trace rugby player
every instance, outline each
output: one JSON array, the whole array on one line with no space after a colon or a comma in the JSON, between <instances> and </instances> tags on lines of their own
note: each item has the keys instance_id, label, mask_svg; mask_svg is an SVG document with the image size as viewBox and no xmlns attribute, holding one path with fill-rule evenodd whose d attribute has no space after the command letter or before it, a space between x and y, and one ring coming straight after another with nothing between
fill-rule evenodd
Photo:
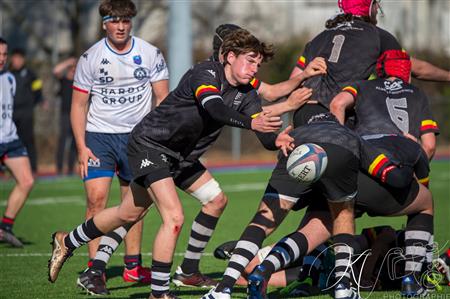
<instances>
[{"instance_id":1,"label":"rugby player","mask_svg":"<svg viewBox=\"0 0 450 299\"><path fill-rule=\"evenodd\" d=\"M13 115L14 97L16 90L16 85L14 76L6 69L6 65L8 56L8 46L7 41L0 37L0 110L2 118L0 128L1 139L0 144L0 162L10 170L16 182L7 199L6 207L0 223L0 242L6 242L15 247L23 248L23 243L16 237L12 230L15 220L23 206L34 184L31 166L26 149L18 137L16 127L13 121Z\"/></svg>"},{"instance_id":2,"label":"rugby player","mask_svg":"<svg viewBox=\"0 0 450 299\"><path fill-rule=\"evenodd\" d=\"M77 149L81 176L85 187L87 202L86 219L89 219L105 208L114 174L118 176L122 201L130 190L129 185L132 178L126 153L126 147L131 130L152 108L152 93L155 97L157 106L168 94L168 71L163 55L159 49L139 38L131 35L132 19L136 14L136 7L131 0L104 0L100 3L99 10L106 36L89 48L78 60L73 86L71 113L71 122ZM94 260L88 263L88 268L78 277L77 284L91 294L108 294L104 277L106 262L110 252L109 247L126 236L126 253L124 260L123 280L127 282L137 282L150 283L150 270L141 266L141 255L142 221L132 226L128 225L117 229L102 240L95 240L89 244L89 257Z\"/></svg>"}]
</instances>

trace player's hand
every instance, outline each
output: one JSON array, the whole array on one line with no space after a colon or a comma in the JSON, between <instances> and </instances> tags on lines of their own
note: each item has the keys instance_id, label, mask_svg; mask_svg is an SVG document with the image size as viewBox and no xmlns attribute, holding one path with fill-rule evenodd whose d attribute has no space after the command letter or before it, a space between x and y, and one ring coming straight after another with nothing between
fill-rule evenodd
<instances>
[{"instance_id":1,"label":"player's hand","mask_svg":"<svg viewBox=\"0 0 450 299\"><path fill-rule=\"evenodd\" d=\"M99 160L92 152L88 147L84 147L83 149L79 150L78 157L79 169L81 178L84 179L88 174L88 164L89 160L97 161Z\"/></svg>"},{"instance_id":2,"label":"player's hand","mask_svg":"<svg viewBox=\"0 0 450 299\"><path fill-rule=\"evenodd\" d=\"M304 87L296 90L290 94L290 95L286 101L289 106L291 111L296 110L306 103L310 98L312 94L312 89Z\"/></svg>"},{"instance_id":3,"label":"player's hand","mask_svg":"<svg viewBox=\"0 0 450 299\"><path fill-rule=\"evenodd\" d=\"M264 133L272 132L276 132L277 131L281 128L282 122L281 118L278 116L271 116L271 111L261 111L256 118L252 119L251 126L252 130Z\"/></svg>"},{"instance_id":4,"label":"player's hand","mask_svg":"<svg viewBox=\"0 0 450 299\"><path fill-rule=\"evenodd\" d=\"M292 137L288 134L293 128L290 124L289 126L279 133L275 141L275 145L283 152L284 156L288 157L288 152L292 151L293 150L295 146L294 142L294 138Z\"/></svg>"},{"instance_id":5,"label":"player's hand","mask_svg":"<svg viewBox=\"0 0 450 299\"><path fill-rule=\"evenodd\" d=\"M322 57L316 57L309 63L308 64L304 71L305 79L313 76L325 74L327 73L327 65L325 59Z\"/></svg>"}]
</instances>

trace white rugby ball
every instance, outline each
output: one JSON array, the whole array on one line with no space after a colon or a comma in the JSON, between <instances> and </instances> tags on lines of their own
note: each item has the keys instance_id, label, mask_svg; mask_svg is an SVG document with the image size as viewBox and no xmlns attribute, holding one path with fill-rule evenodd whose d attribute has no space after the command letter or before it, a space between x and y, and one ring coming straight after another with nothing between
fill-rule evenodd
<instances>
[{"instance_id":1,"label":"white rugby ball","mask_svg":"<svg viewBox=\"0 0 450 299\"><path fill-rule=\"evenodd\" d=\"M299 181L303 183L313 183L319 179L326 169L327 165L327 155L324 149L318 145L311 143L305 143L295 148L290 154L288 158L286 167L288 172L290 176Z\"/></svg>"}]
</instances>

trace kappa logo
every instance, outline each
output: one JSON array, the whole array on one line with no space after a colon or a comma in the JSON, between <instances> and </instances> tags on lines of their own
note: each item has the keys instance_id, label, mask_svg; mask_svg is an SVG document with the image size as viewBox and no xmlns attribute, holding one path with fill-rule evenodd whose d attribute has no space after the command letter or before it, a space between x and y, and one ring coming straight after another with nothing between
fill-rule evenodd
<instances>
[{"instance_id":1,"label":"kappa logo","mask_svg":"<svg viewBox=\"0 0 450 299\"><path fill-rule=\"evenodd\" d=\"M215 79L216 75L215 71L211 70L207 70L207 72L209 72Z\"/></svg>"},{"instance_id":2,"label":"kappa logo","mask_svg":"<svg viewBox=\"0 0 450 299\"><path fill-rule=\"evenodd\" d=\"M103 65L111 64L108 59L104 58L103 58L101 62L102 66Z\"/></svg>"},{"instance_id":3,"label":"kappa logo","mask_svg":"<svg viewBox=\"0 0 450 299\"><path fill-rule=\"evenodd\" d=\"M88 53L84 53L83 55L82 53L82 57L86 59L86 61L88 57Z\"/></svg>"},{"instance_id":4,"label":"kappa logo","mask_svg":"<svg viewBox=\"0 0 450 299\"><path fill-rule=\"evenodd\" d=\"M402 84L403 82L403 81L398 80L396 81L384 81L384 83L386 90L393 91L399 90L403 88Z\"/></svg>"},{"instance_id":5,"label":"kappa logo","mask_svg":"<svg viewBox=\"0 0 450 299\"><path fill-rule=\"evenodd\" d=\"M163 162L168 163L168 157L164 154L160 154L160 156Z\"/></svg>"},{"instance_id":6,"label":"kappa logo","mask_svg":"<svg viewBox=\"0 0 450 299\"><path fill-rule=\"evenodd\" d=\"M146 158L142 160L141 163L140 169L147 167L151 165L154 165L154 163L149 160Z\"/></svg>"}]
</instances>

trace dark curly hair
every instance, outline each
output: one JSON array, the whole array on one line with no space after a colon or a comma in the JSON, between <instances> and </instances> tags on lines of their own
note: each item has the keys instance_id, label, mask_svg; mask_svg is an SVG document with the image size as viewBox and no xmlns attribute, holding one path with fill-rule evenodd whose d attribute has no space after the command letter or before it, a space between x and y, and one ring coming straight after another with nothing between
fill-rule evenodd
<instances>
[{"instance_id":1,"label":"dark curly hair","mask_svg":"<svg viewBox=\"0 0 450 299\"><path fill-rule=\"evenodd\" d=\"M239 29L234 31L227 35L224 40L221 48L226 62L227 57L228 53L233 52L236 56L252 52L256 54L260 54L263 58L263 62L267 62L269 60L273 58L274 54L273 46L260 41L248 31L244 29Z\"/></svg>"},{"instance_id":2,"label":"dark curly hair","mask_svg":"<svg viewBox=\"0 0 450 299\"><path fill-rule=\"evenodd\" d=\"M131 18L136 16L137 12L135 4L130 0L102 0L99 9L99 13L101 17L109 16L121 18Z\"/></svg>"}]
</instances>

